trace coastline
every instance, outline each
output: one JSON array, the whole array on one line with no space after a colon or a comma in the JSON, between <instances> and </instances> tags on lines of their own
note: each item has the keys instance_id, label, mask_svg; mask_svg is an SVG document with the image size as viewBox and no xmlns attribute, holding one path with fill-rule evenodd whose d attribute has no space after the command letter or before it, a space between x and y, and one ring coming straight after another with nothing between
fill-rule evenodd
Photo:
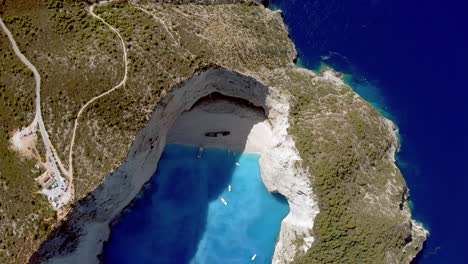
<instances>
[{"instance_id":1,"label":"coastline","mask_svg":"<svg viewBox=\"0 0 468 264\"><path fill-rule=\"evenodd\" d=\"M203 263L219 263L217 262L204 262L202 256L213 255L219 260L234 263L238 260L250 261L250 257L256 252L258 261L270 258L270 264L281 222L289 210L285 199L280 195L272 195L267 191L259 175L259 155L252 153L236 153L235 157L226 151L215 148L205 149L202 159L196 159L197 149L191 146L176 144L169 144L159 162L161 166L152 178L152 185L143 189L144 195L137 198L135 207L125 213L125 219L113 227L107 248L102 253L104 263L146 263L153 254L153 263L168 263L163 256L172 256L170 263L190 263L182 260L193 256L192 262ZM175 189L180 181L194 184L190 189L196 193L181 194L168 198L165 190L174 190L168 185L173 185ZM134 237L133 232L141 234L135 236L143 251L153 253L140 256L138 246L127 243ZM278 220L278 212L269 206L281 200L283 214ZM144 247L146 241L154 241L152 249ZM206 218L198 216L207 214L206 224L200 224L199 220ZM183 168L184 174L177 174L174 168ZM220 197L226 198L228 206L221 204ZM271 223L270 217L275 218L274 227L266 223ZM203 230L200 236L192 234L197 230ZM218 253L207 251L207 244ZM198 245L198 250L193 251L190 245ZM203 174L193 174L194 170L201 170ZM188 253L180 252L180 248L187 248ZM234 166L235 160L241 163L240 167ZM167 240L158 235L163 233L167 236ZM186 222L185 227L179 225L180 221ZM122 251L127 245L129 246L128 252ZM179 234L180 243L177 237L169 234ZM205 186L206 180L214 182ZM168 224L165 219L171 219L172 224ZM190 162L192 170L184 162ZM241 219L249 219L254 221L238 221ZM199 219L197 220L186 220L188 215L193 215L187 219ZM179 206L170 201L178 201ZM229 251L236 249L234 255ZM207 203L198 201L207 199ZM206 193L206 188L213 190ZM232 185L232 193L230 188L227 184ZM197 208L196 212L189 208ZM167 212L172 216L164 216ZM219 177L226 180L219 181ZM258 191L253 192L251 187ZM215 160L220 162L212 164ZM259 206L261 203L267 207ZM215 197L210 195L216 193ZM194 235L197 239L193 240Z\"/></svg>"},{"instance_id":2,"label":"coastline","mask_svg":"<svg viewBox=\"0 0 468 264\"><path fill-rule=\"evenodd\" d=\"M219 67L214 67L181 83L170 92L156 109L146 127L139 131L124 163L115 171L108 176L103 184L91 193L86 200L80 202L65 228L71 228L76 238L73 245L49 257L47 263L98 263L98 257L102 252L103 246L110 233L110 224L120 216L123 209L128 207L141 192L144 185L150 180L157 168L157 163L165 146L168 130L179 116L185 111L190 109L199 99L215 92L228 96L245 99L256 106L264 108L272 128L274 144L270 144L260 159L261 177L268 191L281 193L289 201L290 211L282 223L278 242L275 248L273 263L279 263L292 260L298 249L292 244L298 234L309 239L309 247L313 240L310 230L313 226L313 220L318 211L307 173L294 165L300 158L291 137L287 134L289 108L287 99L278 95L276 90L267 88L250 77L229 71ZM67 233L58 231L48 242L48 246L43 248L48 255L48 247L59 246L69 239Z\"/></svg>"},{"instance_id":3,"label":"coastline","mask_svg":"<svg viewBox=\"0 0 468 264\"><path fill-rule=\"evenodd\" d=\"M143 191L156 170L158 160L164 148L169 130L175 122L201 98L215 92L219 92L225 95L245 99L265 109L274 139L268 147L264 149L260 159L261 177L269 192L280 193L287 198L291 211L282 222L279 237L274 251L273 264L292 261L298 252L306 252L315 240L312 232L315 216L319 213L317 199L313 193L308 174L301 166L295 166L295 161L302 161L287 130L289 126L289 104L286 98L279 96L276 90L267 88L258 83L252 82L247 90L235 89L239 82L230 83L239 78L253 79L216 67L208 70L184 82L167 95L161 105L156 108L147 126L137 134L129 155L124 163L113 173L107 177L105 183L90 194L93 199L88 207L91 211L87 212L98 216L85 222L76 218L80 226L78 246L67 254L53 258L48 263L79 263L84 259L89 263L98 263L104 244L109 238L111 226ZM383 118L392 137L393 147L388 150L388 159L394 162L394 157L398 144L395 127L391 121ZM425 237L417 223L413 223L414 243L417 247L421 237ZM299 235L305 243L298 247L293 243ZM214 80L225 84L217 86L205 84ZM253 95L259 92L269 96L264 99ZM411 242L404 248L413 251ZM411 220L411 213L407 211L406 218ZM195 114L199 117L203 116L202 110ZM327 79L334 78L331 71ZM192 85L199 88L188 88ZM199 122L188 122L194 124ZM80 210L86 212L85 208Z\"/></svg>"},{"instance_id":4,"label":"coastline","mask_svg":"<svg viewBox=\"0 0 468 264\"><path fill-rule=\"evenodd\" d=\"M350 80L352 80L352 75L336 71L329 65L322 61L321 60L317 68L311 69L308 68L299 55L299 49L295 42L295 48L297 52L294 60L296 69L296 71L316 76L320 76L320 78L334 83L337 87L342 86L348 86L353 90L354 96L359 98L363 101L368 104L380 114L383 121L387 126L390 135L392 135L391 146L387 153L388 159L399 174L401 175L400 169L397 165L396 155L400 150L401 145L398 127L392 119L392 115L384 110L377 102L368 101L366 97L358 93ZM412 218L412 209L410 208L409 191L404 177L402 176L406 190L402 201L405 218L410 222L411 238L410 242L405 244L403 251L406 256L403 263L410 263L420 255L424 248L424 245L427 239L430 234L428 230L424 228L424 223L416 220ZM282 14L283 20L288 32L288 35L292 41L291 34L284 18L283 11L280 7L272 4L266 7L268 8L273 12L278 12Z\"/></svg>"},{"instance_id":5,"label":"coastline","mask_svg":"<svg viewBox=\"0 0 468 264\"><path fill-rule=\"evenodd\" d=\"M384 106L372 101L368 101L365 94L361 94L353 87L356 83L352 80L354 75L350 74L345 74L337 71L330 65L324 61L320 61L318 68L312 69L307 68L304 63L296 63L296 67L301 71L307 72L324 76L324 77L338 85L345 85L351 87L357 96L367 103L381 114L384 121L387 125L389 133L392 137L392 143L391 147L388 151L388 158L392 163L392 164L399 172L401 169L398 165L397 154L401 148L401 136L399 133L399 128L394 119L394 116L384 110ZM424 222L413 218L412 213L413 210L410 204L409 190L405 195L404 201L408 216L414 229L412 233L414 237L419 238L412 244L425 243L426 239L430 236L430 230L425 226ZM420 255L422 251L422 249L417 252L413 259ZM298 56L298 62L302 61ZM424 243L420 239L424 237ZM409 247L411 243L406 246Z\"/></svg>"},{"instance_id":6,"label":"coastline","mask_svg":"<svg viewBox=\"0 0 468 264\"><path fill-rule=\"evenodd\" d=\"M78 205L78 214L74 219L83 226L78 226L77 250L71 249L61 261L65 260L69 263L77 263L81 256L77 251L83 252L82 243L86 243L91 246L97 244L94 252L85 256L92 264L95 259L96 252L102 250L103 242L109 234L108 226L106 235L105 224L122 212L122 206L126 207L141 192L142 188L156 170L157 164L148 164L152 161L159 160L160 155L166 143L167 130L182 112L189 109L196 99L215 91L231 96L245 98L255 105L265 108L266 115L272 122L272 130L276 138L272 147L261 161L262 179L270 192L280 192L290 201L291 211L297 212L287 216L282 224L280 238L278 242L273 263L292 260L299 250L306 251L314 241L312 234L313 220L318 213L317 199L314 195L311 185L311 176L307 169L297 165L302 161L290 134L288 135L290 102L279 89L262 87L254 82L248 83L255 92L250 91L238 83L234 84L221 80L226 76L219 72L219 78L211 82L223 84L202 87L198 82L191 79L177 86L174 90L188 83L198 87L187 95L182 95L170 92L158 106L154 112L151 120L145 128L139 132L125 161L118 169L106 178L105 183L92 192L82 205ZM292 242L298 238L297 232L304 235L304 245L299 249ZM216 70L210 69L193 78L201 82ZM91 236L96 230L104 230L101 237ZM294 68L295 72L300 72L299 68ZM336 84L333 80L325 79L330 82Z\"/></svg>"},{"instance_id":7,"label":"coastline","mask_svg":"<svg viewBox=\"0 0 468 264\"><path fill-rule=\"evenodd\" d=\"M414 115L416 109L410 106L401 105L401 102L410 103L420 100L420 92L426 93L429 86L421 90L414 87L417 94L407 101L396 99L386 99L388 95L401 98L407 96L407 90L414 88L405 85L411 81L417 81L418 86L424 83L420 80L428 70L419 71L406 78L406 73L391 70L400 66L394 63L406 58L399 55L404 53L408 48L404 45L395 48L392 41L377 45L372 41L379 38L385 39L385 30L389 24L403 34L427 29L421 26L418 30L399 22L402 14L418 10L417 6L406 7L390 4L366 5L354 10L349 4L338 5L346 12L333 11L328 18L330 23L337 23L337 29L331 31L318 25L311 26L318 35L310 36L301 25L316 21L321 15L309 16L307 12L298 11L307 8L314 9L311 5L292 4L285 1L272 1L269 7L275 10L282 9L285 24L289 25L290 36L300 54L296 66L301 67L309 67L319 74L326 68L334 70L332 64L339 72L348 73L343 75L343 81L349 86L384 117L394 127L397 143L394 151L390 158L403 175L406 183L411 190L417 200L421 200L430 188L417 186L420 180L416 182L414 170L421 170L422 166L412 159L403 160L399 159L409 155L417 156L420 154L404 153L402 157L397 154L401 151L405 152L414 147L415 138L413 134L412 142L406 142L406 138L410 141L409 130L413 128L408 123L417 123L418 119L425 119ZM422 207L417 204L414 210L411 205L411 200L407 197L408 208L414 220L424 231L418 233L430 235L428 216L433 202L418 201ZM324 8L337 8L337 6L325 1L319 1L314 5ZM373 23L369 21L376 21L375 14L382 14L386 22L376 19L381 23ZM361 18L352 20L344 26L342 18L356 18L356 14ZM403 167L400 162L407 163L418 167L410 169ZM375 59L355 61L356 58L365 58L367 55ZM385 11L394 6L395 12L390 15ZM360 36L345 42L346 36ZM432 128L415 130L423 134L425 129L436 131ZM415 41L419 38L408 38L406 34L404 39ZM309 48L311 41L317 41L313 48ZM387 48L393 52L388 53L380 53ZM403 130L404 135L399 134L399 125ZM428 210L426 216L422 217L423 210ZM429 124L433 124L434 120L425 120ZM436 238L430 244L435 241L442 242L440 238ZM413 112L413 120L409 116L409 112ZM394 80L403 77L403 82ZM357 87L361 82L364 82L363 87ZM425 103L421 101L416 104L420 106ZM425 127L422 121L418 127ZM441 159L435 159L433 164L437 163ZM424 248L433 246L426 243ZM390 87L393 92L386 92ZM420 114L426 115L425 109ZM449 46L453 43L445 41ZM417 61L409 60L417 65ZM441 133L436 133L438 139ZM329 45L322 45L322 41ZM435 229L433 236L437 236ZM406 108L402 111L399 107ZM391 43L388 47L385 43ZM430 84L435 82L431 79ZM398 37L396 33L394 40ZM422 250L417 254L421 255ZM312 12L320 11L316 9ZM438 190L438 185L434 191Z\"/></svg>"}]
</instances>

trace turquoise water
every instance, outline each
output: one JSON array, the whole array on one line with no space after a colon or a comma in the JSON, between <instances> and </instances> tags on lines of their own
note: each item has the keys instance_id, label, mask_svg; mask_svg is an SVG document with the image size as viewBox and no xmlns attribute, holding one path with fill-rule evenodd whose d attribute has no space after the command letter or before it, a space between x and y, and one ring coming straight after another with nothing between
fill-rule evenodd
<instances>
[{"instance_id":1,"label":"turquoise water","mask_svg":"<svg viewBox=\"0 0 468 264\"><path fill-rule=\"evenodd\" d=\"M255 253L257 257L253 263L270 263L282 220L289 212L287 201L283 196L269 193L261 180L258 154L235 153L217 150L205 150L201 159L196 159L198 148L178 145L167 145L158 165L158 169L151 182L131 207L124 213L123 218L113 225L111 239L106 245L103 254L104 263L156 263L160 264L171 263L215 264L222 263L244 263L251 262L251 258ZM221 197L226 201L227 205L222 204ZM231 192L227 189L231 186Z\"/></svg>"}]
</instances>

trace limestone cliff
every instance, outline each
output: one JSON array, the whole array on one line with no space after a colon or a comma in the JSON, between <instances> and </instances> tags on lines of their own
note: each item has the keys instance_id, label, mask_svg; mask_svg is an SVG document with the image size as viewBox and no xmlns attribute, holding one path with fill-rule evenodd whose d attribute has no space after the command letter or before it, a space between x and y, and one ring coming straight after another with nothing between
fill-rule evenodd
<instances>
[{"instance_id":1,"label":"limestone cliff","mask_svg":"<svg viewBox=\"0 0 468 264\"><path fill-rule=\"evenodd\" d=\"M287 134L289 105L279 92L268 88L249 77L234 73L214 66L173 88L159 104L146 127L139 132L125 161L116 171L109 175L101 186L89 194L87 198L79 203L67 224L48 241L46 247L37 260L53 256L49 263L96 263L103 244L108 238L111 221L117 218L121 212L137 195L156 170L157 162L165 147L167 132L175 120L185 111L189 109L201 98L214 93L220 93L227 96L244 99L257 106L264 108L273 130L273 143L261 158L262 177L268 189L285 195L290 205L290 213L283 222L274 262L279 264L282 259L292 260L294 256L292 243L296 235L312 238L309 231L313 225L313 220L318 211L306 172L294 165L300 158L292 140ZM70 243L61 251L57 251L59 245L66 244Z\"/></svg>"},{"instance_id":2,"label":"limestone cliff","mask_svg":"<svg viewBox=\"0 0 468 264\"><path fill-rule=\"evenodd\" d=\"M282 224L273 263L409 263L421 248L428 233L412 220L408 204L408 191L404 179L393 162L398 145L395 127L348 87L331 70L318 74L294 66L296 53L280 14L248 1L201 1L201 5L175 1L136 1L132 3L115 3L97 7L95 11L122 34L127 48L130 68L126 85L96 102L85 111L77 139L74 163L76 174L74 181L77 197L66 220L56 223L57 227L48 236L31 258L30 263L95 263L109 234L109 225L135 197L153 174L166 141L167 131L176 118L202 97L214 92L243 99L263 109L272 126L274 142L261 157L262 178L269 190L282 193L288 200L291 211ZM28 44L27 54L46 77L44 83L46 96L44 120L60 155L67 156L70 133L76 113L84 102L108 89L119 80L121 51L111 31L86 13L86 3L60 0L62 5L50 5L32 2L36 8L24 11L37 28L36 34L18 40ZM4 14L12 16L19 6L31 0L20 0L5 7ZM16 89L13 82L8 82L9 88ZM51 51L47 46L60 47ZM97 71L104 72L94 79Z\"/></svg>"}]
</instances>

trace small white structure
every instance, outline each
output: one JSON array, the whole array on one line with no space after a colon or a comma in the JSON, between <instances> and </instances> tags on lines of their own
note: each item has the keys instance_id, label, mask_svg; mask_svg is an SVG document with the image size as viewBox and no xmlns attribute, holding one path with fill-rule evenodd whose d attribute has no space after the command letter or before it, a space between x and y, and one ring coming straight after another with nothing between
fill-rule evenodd
<instances>
[{"instance_id":1,"label":"small white structure","mask_svg":"<svg viewBox=\"0 0 468 264\"><path fill-rule=\"evenodd\" d=\"M232 190L232 188L230 184L228 187L228 191L231 192Z\"/></svg>"}]
</instances>

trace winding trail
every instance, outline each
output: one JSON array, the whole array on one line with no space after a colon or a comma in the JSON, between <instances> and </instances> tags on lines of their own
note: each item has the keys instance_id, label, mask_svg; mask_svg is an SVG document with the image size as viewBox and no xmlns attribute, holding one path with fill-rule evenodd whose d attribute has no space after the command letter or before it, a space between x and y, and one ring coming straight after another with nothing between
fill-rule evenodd
<instances>
[{"instance_id":1,"label":"winding trail","mask_svg":"<svg viewBox=\"0 0 468 264\"><path fill-rule=\"evenodd\" d=\"M96 4L92 4L88 10L91 16L100 20L112 30L120 39L123 51L124 69L124 76L122 80L115 86L109 90L91 99L84 105L80 109L75 120L70 146L69 157L69 166L70 184L73 180L73 149L75 142L77 128L79 124L79 119L85 108L98 99L109 94L122 86L124 86L127 80L128 68L127 52L124 41L118 30L106 22L105 20L94 13L94 8Z\"/></svg>"},{"instance_id":2,"label":"winding trail","mask_svg":"<svg viewBox=\"0 0 468 264\"><path fill-rule=\"evenodd\" d=\"M123 38L120 34L117 29L110 25L105 20L94 13L94 8L96 4L92 4L88 10L91 16L100 20L112 30L120 39L123 51L124 71L123 79L115 86L107 91L99 95L92 98L84 105L80 109L75 120L70 147L68 163L69 163L68 170L64 167L55 148L52 145L43 121L41 110L40 98L41 78L37 69L21 52L13 36L0 17L0 25L11 43L15 53L19 58L34 74L36 85L35 94L36 92L35 105L35 117L31 125L35 128L38 124L40 130L42 139L46 149L46 154L52 166L53 171L60 179L61 175L57 166L57 162L62 171L69 179L69 186L68 190L70 193L72 200L74 196L73 175L73 150L75 143L77 129L79 124L79 120L86 107L98 99L125 85L128 73L128 67L127 52Z\"/></svg>"},{"instance_id":3,"label":"winding trail","mask_svg":"<svg viewBox=\"0 0 468 264\"><path fill-rule=\"evenodd\" d=\"M35 66L22 54L18 47L16 42L11 33L4 23L0 16L0 25L5 33L6 33L15 53L22 62L33 72L36 84L36 88L35 91L36 95L35 102L35 117L32 123L32 127L36 127L38 124L40 130L42 139L46 149L46 153L47 157L52 165L53 170L56 176L61 179L60 172L57 167L56 160L61 164L61 162L58 156L53 154L51 150L53 148L46 129L43 120L41 110L41 99L40 95L41 83L41 78L39 73ZM68 174L65 170L63 174Z\"/></svg>"}]
</instances>

